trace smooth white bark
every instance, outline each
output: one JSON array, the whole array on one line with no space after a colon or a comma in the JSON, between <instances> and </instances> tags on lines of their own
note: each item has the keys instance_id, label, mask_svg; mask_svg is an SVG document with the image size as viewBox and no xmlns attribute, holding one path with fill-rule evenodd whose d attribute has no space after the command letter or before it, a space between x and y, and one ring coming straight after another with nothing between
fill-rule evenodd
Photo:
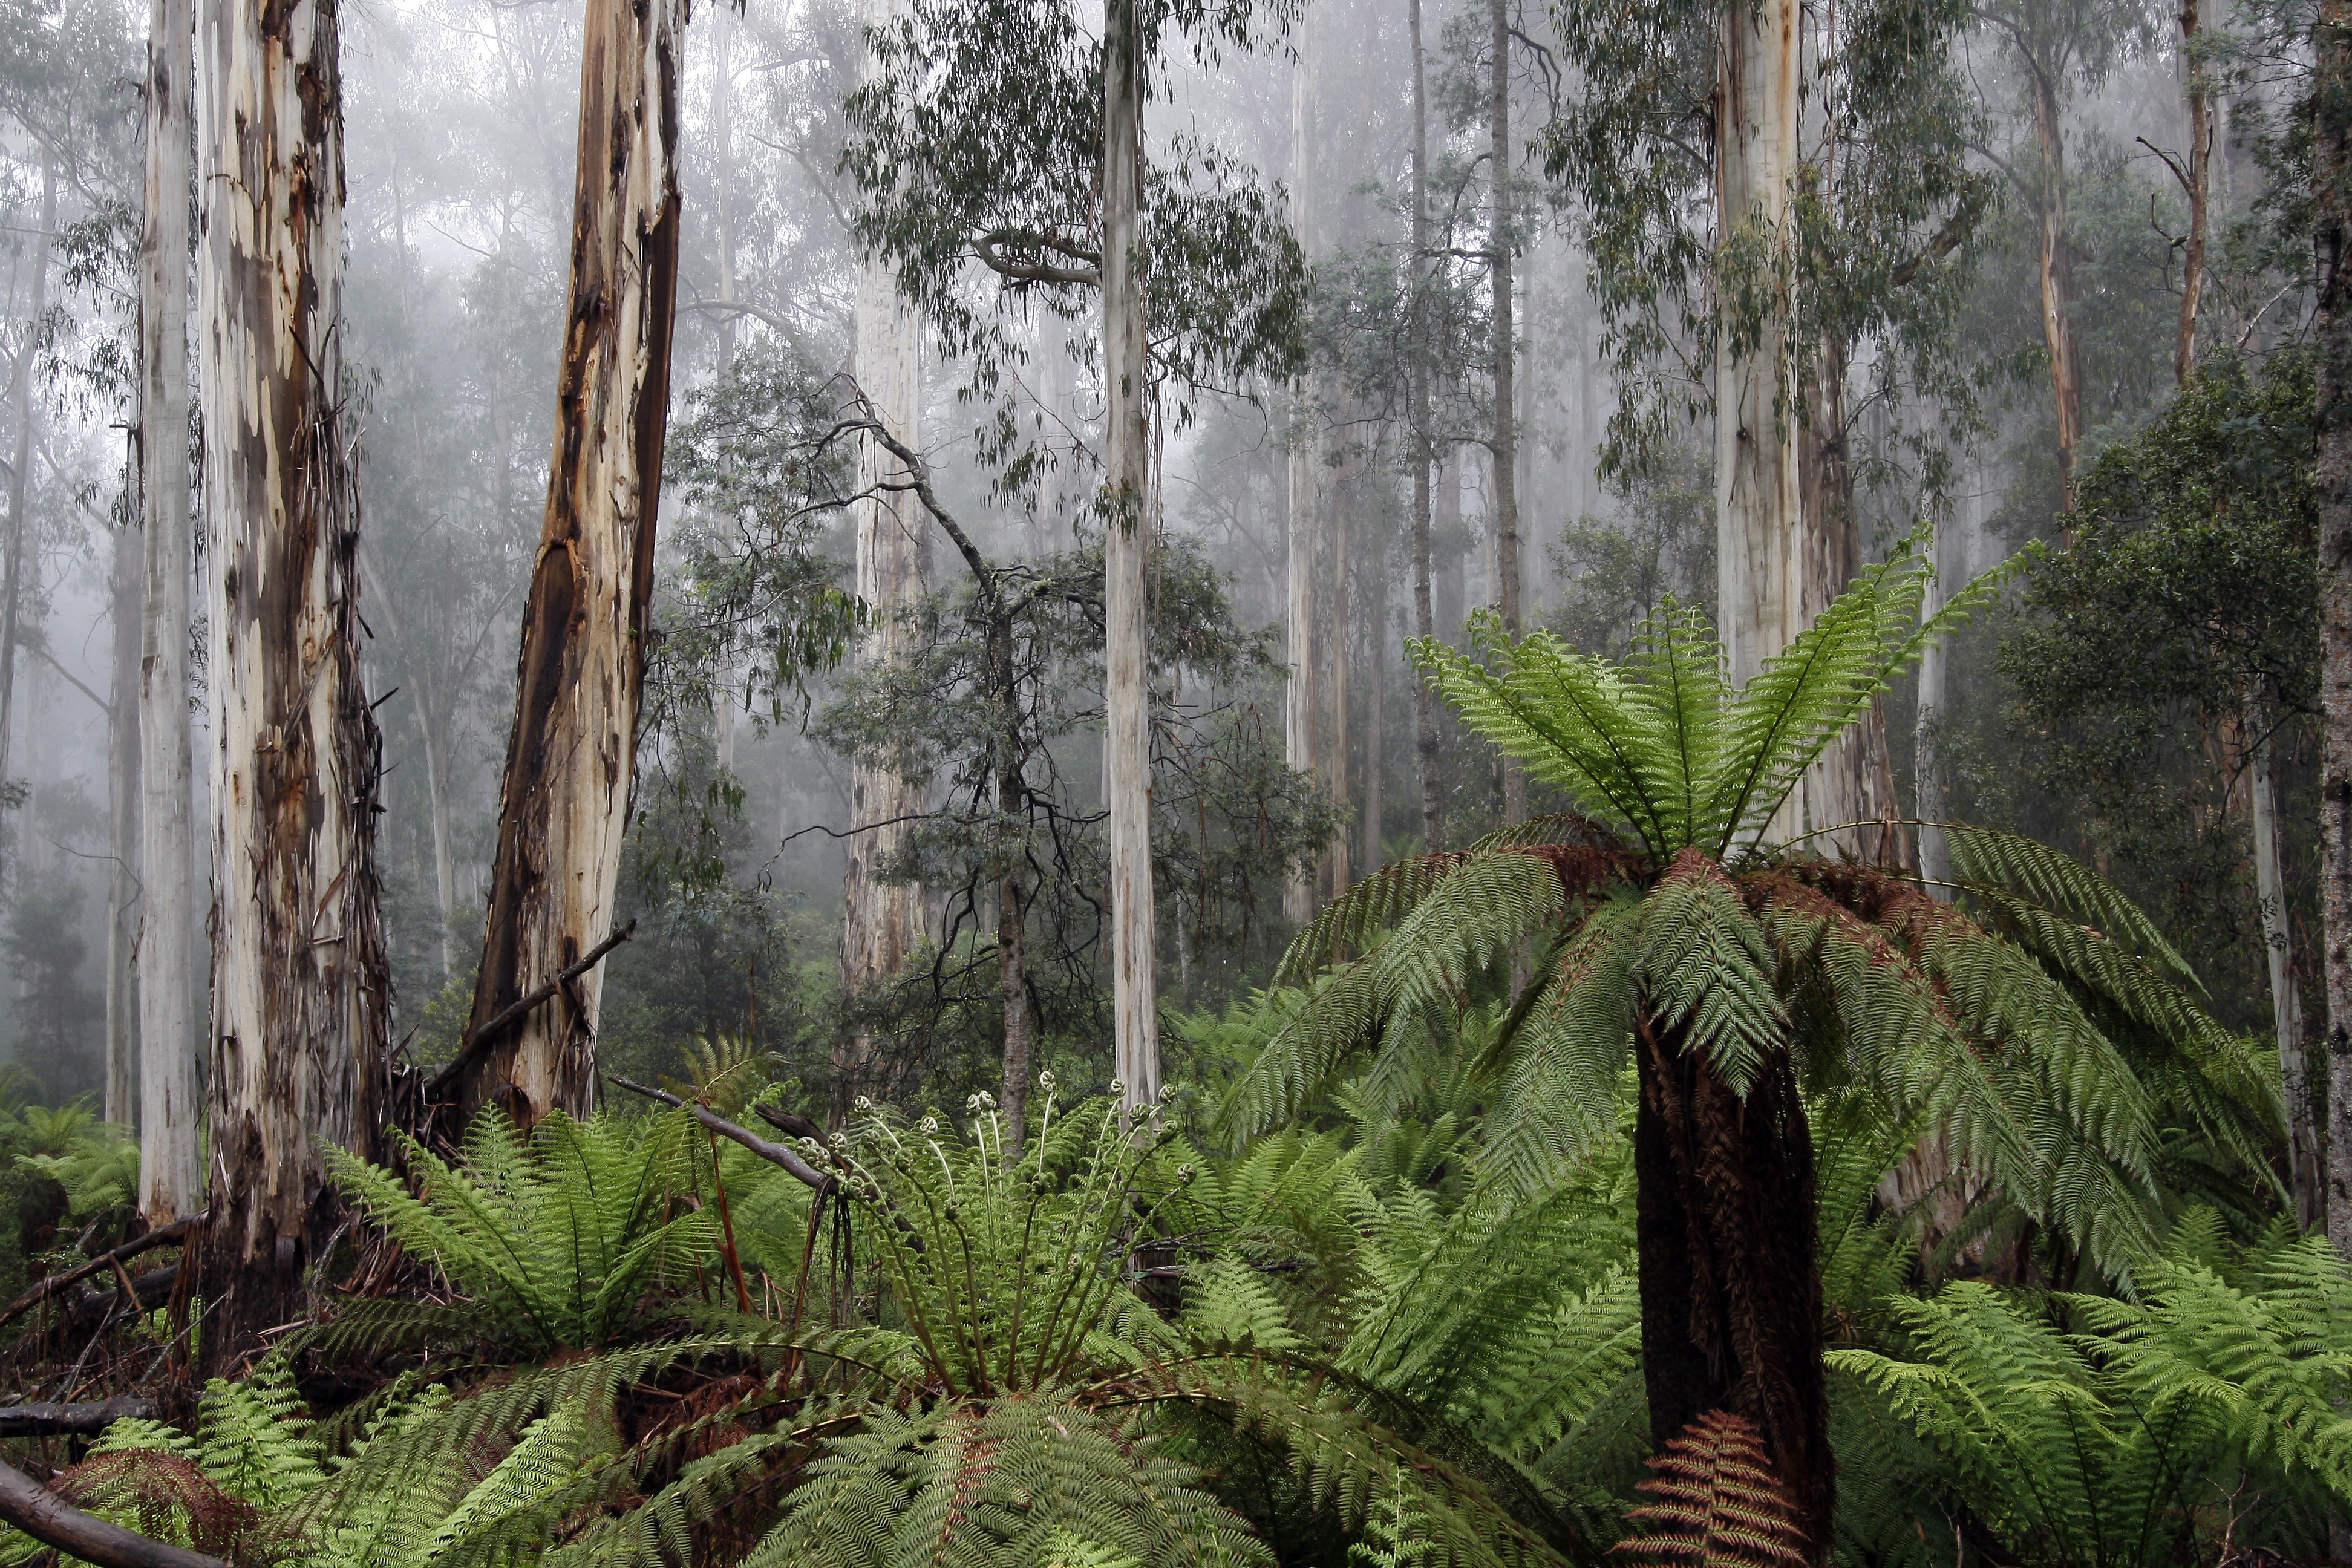
<instances>
[{"instance_id":1,"label":"smooth white bark","mask_svg":"<svg viewBox=\"0 0 2352 1568\"><path fill-rule=\"evenodd\" d=\"M1103 346L1107 402L1106 609L1106 732L1114 997L1114 1067L1127 1108L1156 1107L1160 1087L1157 1029L1154 897L1150 855L1147 575L1158 516L1152 504L1146 408L1148 364L1142 258L1142 66L1137 0L1105 0L1105 163L1103 174Z\"/></svg>"}]
</instances>

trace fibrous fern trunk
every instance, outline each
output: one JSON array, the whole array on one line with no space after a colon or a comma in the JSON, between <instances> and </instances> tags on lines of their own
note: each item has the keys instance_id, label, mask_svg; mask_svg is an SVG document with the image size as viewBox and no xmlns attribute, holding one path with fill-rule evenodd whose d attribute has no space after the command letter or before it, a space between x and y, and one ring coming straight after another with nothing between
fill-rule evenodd
<instances>
[{"instance_id":1,"label":"fibrous fern trunk","mask_svg":"<svg viewBox=\"0 0 2352 1568\"><path fill-rule=\"evenodd\" d=\"M1674 1026L1646 1014L1639 1019L1636 1053L1640 1087L1634 1144L1643 1362L1653 1440L1663 1447L1706 1411L1727 1410L1754 1423L1793 1502L1813 1558L1825 1555L1835 1489L1830 1445L1815 1224L1812 1145L1790 1058L1785 1050L1768 1058L1744 1099L1731 1089Z\"/></svg>"},{"instance_id":2,"label":"fibrous fern trunk","mask_svg":"<svg viewBox=\"0 0 2352 1568\"><path fill-rule=\"evenodd\" d=\"M380 742L361 682L357 504L350 437L341 418L340 299L343 195L337 11L333 0L215 0L205 8L195 71L203 235L199 250L200 367L204 413L215 854L209 1228L201 1289L211 1308L202 1342L208 1363L231 1365L266 1329L299 1315L306 1279L332 1237L340 1209L319 1151L327 1143L373 1151L389 996L373 849Z\"/></svg>"},{"instance_id":3,"label":"fibrous fern trunk","mask_svg":"<svg viewBox=\"0 0 2352 1568\"><path fill-rule=\"evenodd\" d=\"M592 0L584 31L572 263L548 500L522 626L516 711L504 773L499 840L471 1026L478 1029L591 952L609 935L634 783L637 723L654 584L655 531L667 417L679 216L677 66L688 0ZM491 1102L527 1125L553 1109L584 1115L592 1103L602 970L593 968L475 1058L457 1086L457 1125Z\"/></svg>"}]
</instances>

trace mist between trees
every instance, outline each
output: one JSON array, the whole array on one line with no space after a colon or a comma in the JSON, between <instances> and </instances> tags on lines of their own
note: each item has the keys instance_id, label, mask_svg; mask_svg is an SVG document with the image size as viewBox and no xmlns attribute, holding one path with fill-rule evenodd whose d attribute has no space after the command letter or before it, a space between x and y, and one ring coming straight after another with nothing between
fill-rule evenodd
<instances>
[{"instance_id":1,"label":"mist between trees","mask_svg":"<svg viewBox=\"0 0 2352 1568\"><path fill-rule=\"evenodd\" d=\"M1638 1270L1641 1418L1497 1438L1517 1481L1465 1466L1510 1518L1465 1556L1605 1550L1652 1439L1659 1468L1760 1466L1764 1559L1896 1556L1895 1514L1836 1515L1833 1423L1916 1416L1900 1381L2010 1309L1935 1289L1959 1274L2161 1315L2200 1260L2258 1296L2298 1231L2352 1238L2352 455L2338 265L2352 219L2352 26L2339 3L2111 0L0 0L0 1127L23 1223L0 1219L0 1289L192 1220L171 1312L213 1304L166 1373L250 1371L271 1332L320 1316L393 1188L505 1121L593 1140L664 1084L663 1129L757 1103L793 1135L898 1137L875 1107L971 1106L975 1170L1044 1146L1044 1096L1108 1099L1129 1159L1147 1125L1247 1164L1283 1138L1332 1139L1362 1192L1298 1247L1555 1199L1588 1219L1640 1189L1643 1218L1565 1271L1583 1311ZM1500 1408L1343 1315L1412 1307L1395 1258L1347 1273L1358 1296L1269 1337L1458 1423ZM1139 1312L1258 1311L1270 1256L1190 1254L1125 1251ZM1401 1563L1443 1500L1234 1501L1234 1529L1303 1557L1316 1508ZM890 1268L929 1268L907 1191L840 1167L803 1214L798 1326L824 1202L880 1204ZM2345 1548L2343 1452L2254 1528L2263 1552ZM1945 1536L1989 1562L2075 1560L1955 1479ZM1042 1376L937 1363L923 1374L981 1400ZM728 1232L729 1290L793 1289L788 1261L746 1268ZM2183 1551L2234 1563L2203 1492ZM1258 1395L1170 1387L1150 1397L1232 1414ZM1837 1261L1843 1219L1882 1250Z\"/></svg>"}]
</instances>

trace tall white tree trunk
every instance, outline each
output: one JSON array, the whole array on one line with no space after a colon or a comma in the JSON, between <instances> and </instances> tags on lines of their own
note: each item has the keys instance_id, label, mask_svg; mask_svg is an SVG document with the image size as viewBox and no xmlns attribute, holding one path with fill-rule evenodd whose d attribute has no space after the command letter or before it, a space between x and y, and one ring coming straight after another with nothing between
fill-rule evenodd
<instances>
[{"instance_id":1,"label":"tall white tree trunk","mask_svg":"<svg viewBox=\"0 0 2352 1568\"><path fill-rule=\"evenodd\" d=\"M584 29L571 272L547 505L522 626L517 702L502 786L499 833L471 1026L475 1031L583 958L609 936L633 791L667 406L679 221L677 71L688 0L590 0ZM593 967L479 1050L459 1079L455 1108L461 1121L490 1103L526 1124L556 1109L583 1115L593 1102L595 1032L604 971Z\"/></svg>"},{"instance_id":2,"label":"tall white tree trunk","mask_svg":"<svg viewBox=\"0 0 2352 1568\"><path fill-rule=\"evenodd\" d=\"M1151 504L1146 406L1148 369L1143 262L1142 43L1136 0L1106 0L1102 250L1104 372L1107 395L1106 599L1106 732L1114 992L1114 1064L1126 1108L1157 1106L1160 1085L1157 1029L1154 897L1150 836L1150 789L1148 671L1148 570L1157 517Z\"/></svg>"},{"instance_id":3,"label":"tall white tree trunk","mask_svg":"<svg viewBox=\"0 0 2352 1568\"><path fill-rule=\"evenodd\" d=\"M105 999L107 1047L103 1102L104 1120L120 1126L135 1125L139 1029L135 958L140 918L140 715L138 700L142 586L141 537L135 517L127 515L112 531L110 572L111 651L108 717L110 849Z\"/></svg>"},{"instance_id":4,"label":"tall white tree trunk","mask_svg":"<svg viewBox=\"0 0 2352 1568\"><path fill-rule=\"evenodd\" d=\"M201 208L199 363L204 407L215 862L209 1232L204 1281L206 1362L224 1366L252 1350L261 1331L299 1314L310 1269L323 1261L340 1207L318 1152L329 1142L371 1153L376 1146L388 996L373 844L380 744L361 679L357 503L349 435L342 423L340 305L343 182L337 14L331 0L205 0L196 75Z\"/></svg>"},{"instance_id":5,"label":"tall white tree trunk","mask_svg":"<svg viewBox=\"0 0 2352 1568\"><path fill-rule=\"evenodd\" d=\"M2307 1050L2299 988L2294 976L2283 864L2277 825L2277 788L2264 716L2250 712L2245 726L2252 743L2249 757L2251 812L2257 888L2288 1132L2288 1176L2298 1224L2310 1230L2322 1219L2325 1193L2319 1141L2313 1106Z\"/></svg>"},{"instance_id":6,"label":"tall white tree trunk","mask_svg":"<svg viewBox=\"0 0 2352 1568\"><path fill-rule=\"evenodd\" d=\"M1796 395L1785 320L1768 304L1759 321L1735 322L1727 305L1716 348L1718 625L1735 682L1746 682L1803 628L1804 533ZM1728 245L1734 230L1745 226L1763 237L1770 268L1784 271L1793 264L1790 198L1798 163L1801 22L1800 0L1742 0L1721 7L1717 152L1718 245ZM1771 829L1776 838L1803 831L1805 805L1802 790L1793 794ZM1769 300L1768 279L1758 289Z\"/></svg>"},{"instance_id":7,"label":"tall white tree trunk","mask_svg":"<svg viewBox=\"0 0 2352 1568\"><path fill-rule=\"evenodd\" d=\"M1414 635L1425 640L1436 635L1433 544L1434 452L1430 385L1432 375L1427 219L1428 108L1422 0L1408 0L1408 26L1413 99L1410 229L1412 300L1408 438L1412 468L1412 598ZM1444 826L1435 696L1427 681L1414 680L1415 744L1424 852L1444 848Z\"/></svg>"},{"instance_id":8,"label":"tall white tree trunk","mask_svg":"<svg viewBox=\"0 0 2352 1568\"><path fill-rule=\"evenodd\" d=\"M924 898L919 886L887 879L885 868L899 857L922 803L920 792L887 763L857 763L851 771L851 821L857 830L845 844L842 989L852 997L893 979L921 932ZM857 383L893 437L909 449L920 450L920 321L886 264L869 256L859 262L855 305L855 354ZM856 593L873 613L872 628L856 652L858 664L877 668L904 654L908 635L902 616L919 591L919 536L929 525L911 489L877 493L856 507ZM858 447L858 490L908 480L903 467L878 441L867 439ZM844 1100L872 1069L873 1040L862 1028L846 1042L836 1068ZM866 25L880 26L897 14L895 0L870 0Z\"/></svg>"},{"instance_id":9,"label":"tall white tree trunk","mask_svg":"<svg viewBox=\"0 0 2352 1568\"><path fill-rule=\"evenodd\" d=\"M28 536L35 426L38 412L34 373L41 322L47 312L47 290L57 219L57 181L53 161L43 155L40 234L36 239L29 315L11 371L10 412L14 433L8 487L8 518L5 553L0 555L0 788L9 777L10 741L16 728L16 652L19 640ZM19 819L30 820L31 801L19 810Z\"/></svg>"},{"instance_id":10,"label":"tall white tree trunk","mask_svg":"<svg viewBox=\"0 0 2352 1568\"><path fill-rule=\"evenodd\" d=\"M187 336L188 221L192 149L193 17L191 0L150 0L144 205L140 261L138 452L143 541L143 594L139 671L142 905L139 941L141 1210L152 1226L170 1223L197 1208L204 1182L198 1156L200 998L194 958L196 924L190 698L192 539Z\"/></svg>"},{"instance_id":11,"label":"tall white tree trunk","mask_svg":"<svg viewBox=\"0 0 2352 1568\"><path fill-rule=\"evenodd\" d=\"M1492 466L1497 608L1505 629L1515 637L1523 630L1522 572L1517 492L1517 409L1516 387L1516 329L1511 178L1515 163L1509 132L1510 31L1506 0L1490 0L1491 50L1488 107L1492 193L1489 241L1492 289ZM1514 759L1501 758L1504 820L1507 823L1524 822L1527 813L1525 773Z\"/></svg>"},{"instance_id":12,"label":"tall white tree trunk","mask_svg":"<svg viewBox=\"0 0 2352 1568\"><path fill-rule=\"evenodd\" d=\"M1322 700L1321 669L1314 653L1318 612L1315 568L1320 460L1318 419L1312 381L1303 374L1289 389L1290 426L1286 471L1285 602L1286 684L1284 704L1285 763L1290 769L1321 775L1318 721ZM1314 187L1315 158L1314 11L1310 3L1299 21L1290 96L1290 198L1293 226L1303 252L1312 258L1315 241ZM1287 872L1284 890L1284 915L1295 924L1305 922L1315 913L1317 881L1311 867Z\"/></svg>"}]
</instances>

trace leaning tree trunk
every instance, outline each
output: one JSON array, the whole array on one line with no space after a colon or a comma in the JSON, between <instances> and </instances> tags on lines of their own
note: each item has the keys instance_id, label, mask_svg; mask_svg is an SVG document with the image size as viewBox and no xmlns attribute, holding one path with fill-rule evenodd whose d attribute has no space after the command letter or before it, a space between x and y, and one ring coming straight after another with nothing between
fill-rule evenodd
<instances>
[{"instance_id":1,"label":"leaning tree trunk","mask_svg":"<svg viewBox=\"0 0 2352 1568\"><path fill-rule=\"evenodd\" d=\"M1433 468L1435 458L1432 433L1427 202L1428 124L1422 0L1408 0L1408 19L1412 76L1413 109L1411 199L1412 286L1410 416L1412 466L1412 604L1416 636L1425 640L1435 637L1433 572ZM1415 739L1424 852L1434 853L1444 847L1444 799L1435 694L1428 681L1415 679Z\"/></svg>"},{"instance_id":2,"label":"leaning tree trunk","mask_svg":"<svg viewBox=\"0 0 2352 1568\"><path fill-rule=\"evenodd\" d=\"M112 531L110 572L111 655L108 715L109 843L110 850L105 996L106 1053L103 1112L105 1121L124 1127L135 1126L139 1036L135 952L140 918L140 712L137 700L141 617L142 551L135 518L127 514Z\"/></svg>"},{"instance_id":3,"label":"leaning tree trunk","mask_svg":"<svg viewBox=\"0 0 2352 1568\"><path fill-rule=\"evenodd\" d=\"M380 742L361 679L357 505L350 439L341 417L340 269L343 234L338 16L332 0L222 0L207 7L195 80L204 208L199 265L215 836L214 981L209 1132L212 1217L203 1268L205 1361L226 1368L255 1348L261 1331L301 1315L308 1282L334 1235L340 1209L319 1153L326 1142L373 1152L389 1000L373 847Z\"/></svg>"},{"instance_id":4,"label":"leaning tree trunk","mask_svg":"<svg viewBox=\"0 0 2352 1568\"><path fill-rule=\"evenodd\" d=\"M1790 1055L1780 1050L1767 1060L1743 1100L1674 1027L1646 1015L1639 1020L1636 1047L1640 1089L1635 1127L1636 1224L1643 1375L1654 1445L1662 1446L1704 1412L1725 1408L1749 1418L1761 1430L1778 1477L1790 1491L1814 1561L1826 1558L1834 1494L1834 1462L1830 1445L1810 1132Z\"/></svg>"},{"instance_id":5,"label":"leaning tree trunk","mask_svg":"<svg viewBox=\"0 0 2352 1568\"><path fill-rule=\"evenodd\" d=\"M593 951L610 933L635 768L636 734L654 576L656 523L667 408L678 234L677 68L688 0L591 0L584 34L572 263L548 498L521 633L516 713L504 772L499 837L471 1024L475 1038L454 1099L459 1122L493 1104L526 1126L553 1110L584 1115L593 1102L601 970L592 968L490 1039L482 1027Z\"/></svg>"},{"instance_id":6,"label":"leaning tree trunk","mask_svg":"<svg viewBox=\"0 0 2352 1568\"><path fill-rule=\"evenodd\" d=\"M2352 0L2320 0L2315 33L2314 192L2320 223L2321 281L2316 324L2316 477L2323 658L2322 907L2327 1017L2326 1226L2338 1254L2352 1261Z\"/></svg>"},{"instance_id":7,"label":"leaning tree trunk","mask_svg":"<svg viewBox=\"0 0 2352 1568\"><path fill-rule=\"evenodd\" d=\"M1129 1110L1157 1105L1160 1085L1157 1029L1154 897L1150 837L1150 744L1148 699L1148 572L1155 518L1150 502L1143 236L1142 47L1137 0L1106 0L1104 41L1103 342L1107 408L1106 605L1106 741L1114 1000L1114 1069Z\"/></svg>"},{"instance_id":8,"label":"leaning tree trunk","mask_svg":"<svg viewBox=\"0 0 2352 1568\"><path fill-rule=\"evenodd\" d=\"M1511 37L1506 0L1490 0L1491 53L1488 101L1492 190L1491 234L1493 386L1493 481L1499 612L1505 630L1517 637L1523 629L1521 550L1518 516L1514 268L1510 182L1513 165L1509 129L1509 52ZM1502 758L1504 820L1516 825L1527 816L1525 771L1514 759Z\"/></svg>"},{"instance_id":9,"label":"leaning tree trunk","mask_svg":"<svg viewBox=\"0 0 2352 1568\"><path fill-rule=\"evenodd\" d=\"M199 1004L194 960L195 917L189 669L193 559L186 314L193 49L191 0L150 0L144 216L140 258L138 453L144 560L139 673L142 900L140 935L139 1207L152 1226L167 1224L196 1209L204 1184L197 1147Z\"/></svg>"},{"instance_id":10,"label":"leaning tree trunk","mask_svg":"<svg viewBox=\"0 0 2352 1568\"><path fill-rule=\"evenodd\" d=\"M911 818L922 810L921 792L887 762L859 762L852 769L850 808L854 834L845 844L841 980L844 995L856 998L893 979L921 931L923 899L920 888L888 874L908 840ZM873 626L856 652L859 665L883 668L907 651L908 632L902 616L919 589L918 542L928 525L911 491L877 487L907 484L905 467L870 436L858 445L858 490L873 494L856 507L855 580L857 597L873 612ZM919 450L919 349L918 319L891 270L879 258L866 257L859 264L855 305L855 370L860 388L894 439ZM836 1110L843 1110L874 1069L871 1029L861 1023L836 1047ZM869 8L868 26L881 26L896 8L882 3Z\"/></svg>"}]
</instances>

